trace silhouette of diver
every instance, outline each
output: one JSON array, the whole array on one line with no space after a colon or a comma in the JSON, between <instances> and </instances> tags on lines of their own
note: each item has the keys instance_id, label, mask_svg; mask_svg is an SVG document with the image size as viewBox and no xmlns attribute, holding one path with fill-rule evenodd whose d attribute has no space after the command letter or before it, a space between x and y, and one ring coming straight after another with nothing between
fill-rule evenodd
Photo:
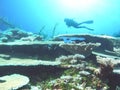
<instances>
[{"instance_id":1,"label":"silhouette of diver","mask_svg":"<svg viewBox=\"0 0 120 90\"><path fill-rule=\"evenodd\" d=\"M81 24L92 24L93 22L93 20L86 21L79 23L78 23L72 19L66 18L65 17L64 21L68 27L72 27L71 26L75 28L84 28L89 30L94 31L94 29L89 28L85 26L81 26Z\"/></svg>"}]
</instances>

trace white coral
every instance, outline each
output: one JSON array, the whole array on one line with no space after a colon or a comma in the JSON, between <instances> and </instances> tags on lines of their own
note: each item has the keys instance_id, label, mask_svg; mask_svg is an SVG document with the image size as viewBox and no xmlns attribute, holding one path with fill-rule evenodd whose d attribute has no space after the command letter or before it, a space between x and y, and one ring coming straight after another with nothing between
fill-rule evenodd
<instances>
[{"instance_id":1,"label":"white coral","mask_svg":"<svg viewBox=\"0 0 120 90\"><path fill-rule=\"evenodd\" d=\"M0 90L15 90L20 88L29 83L29 78L25 76L18 74L11 74L13 75L8 75L1 77L0 76L0 80L5 80L5 82L1 83L0 84Z\"/></svg>"}]
</instances>

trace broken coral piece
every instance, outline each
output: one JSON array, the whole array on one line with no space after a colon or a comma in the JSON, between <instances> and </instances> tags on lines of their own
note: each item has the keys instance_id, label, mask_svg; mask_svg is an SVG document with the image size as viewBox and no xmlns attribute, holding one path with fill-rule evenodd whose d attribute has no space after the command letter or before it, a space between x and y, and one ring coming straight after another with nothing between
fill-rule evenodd
<instances>
[{"instance_id":1,"label":"broken coral piece","mask_svg":"<svg viewBox=\"0 0 120 90\"><path fill-rule=\"evenodd\" d=\"M18 74L11 74L13 75L8 75L1 77L0 76L0 80L4 80L4 82L0 83L0 90L15 90L20 88L23 87L23 86L28 84L29 82L29 78L26 76L25 76Z\"/></svg>"}]
</instances>

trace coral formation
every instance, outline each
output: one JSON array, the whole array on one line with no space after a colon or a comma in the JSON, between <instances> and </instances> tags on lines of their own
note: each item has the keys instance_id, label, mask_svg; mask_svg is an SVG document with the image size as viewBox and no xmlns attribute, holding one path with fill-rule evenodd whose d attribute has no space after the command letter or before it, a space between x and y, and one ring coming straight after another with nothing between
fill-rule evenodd
<instances>
[{"instance_id":1,"label":"coral formation","mask_svg":"<svg viewBox=\"0 0 120 90\"><path fill-rule=\"evenodd\" d=\"M58 58L57 57L55 61L57 61L61 62L61 67L68 67L66 68L72 67L76 67L77 68L82 67L82 68L86 66L87 63L84 61L85 57L84 56L79 54L75 54L75 55L61 56Z\"/></svg>"},{"instance_id":2,"label":"coral formation","mask_svg":"<svg viewBox=\"0 0 120 90\"><path fill-rule=\"evenodd\" d=\"M100 78L107 78L112 72L113 74L113 70L114 62L112 62L111 58L103 58L99 56L97 56L97 61L100 65L99 73L98 74Z\"/></svg>"},{"instance_id":3,"label":"coral formation","mask_svg":"<svg viewBox=\"0 0 120 90\"><path fill-rule=\"evenodd\" d=\"M29 78L26 76L25 76L18 74L11 74L13 75L8 75L1 77L0 78L1 80L5 80L5 82L1 83L0 84L0 90L15 90L20 88L23 87L23 86L28 84L29 82Z\"/></svg>"},{"instance_id":4,"label":"coral formation","mask_svg":"<svg viewBox=\"0 0 120 90\"><path fill-rule=\"evenodd\" d=\"M37 41L35 40L41 41L42 40L42 36L36 34L30 33L32 32L27 32L20 29L16 29L18 28L14 29L9 29L3 32L3 33L0 37L1 42L12 42L18 40L31 41Z\"/></svg>"},{"instance_id":5,"label":"coral formation","mask_svg":"<svg viewBox=\"0 0 120 90\"><path fill-rule=\"evenodd\" d=\"M81 54L85 56L86 57L90 55L93 50L94 48L95 50L95 48L100 46L100 43L90 43L82 42L80 43L63 43L59 45L59 46L63 48L67 51L68 51L73 54Z\"/></svg>"},{"instance_id":6,"label":"coral formation","mask_svg":"<svg viewBox=\"0 0 120 90\"><path fill-rule=\"evenodd\" d=\"M108 84L110 88L108 89L110 90L114 90L118 87L116 86L120 86L120 74L116 73L113 72L115 65L119 63L116 63L116 60L112 58L103 57L97 56L97 60L100 65L100 67L101 68L97 69L97 71L96 75L107 84Z\"/></svg>"},{"instance_id":7,"label":"coral formation","mask_svg":"<svg viewBox=\"0 0 120 90\"><path fill-rule=\"evenodd\" d=\"M69 69L65 71L63 75L59 78L52 80L47 83L43 89L48 89L55 90L53 89L68 90L72 90L70 89L77 90L106 90L108 87L104 82L99 79L101 78L98 78L98 77L94 75L94 72L90 72L87 68L88 67L90 67L87 61L86 61L84 56L79 54L75 54L75 55L62 56L58 58L56 58L57 61L61 61L61 67L67 68L65 67L69 68Z\"/></svg>"},{"instance_id":8,"label":"coral formation","mask_svg":"<svg viewBox=\"0 0 120 90\"><path fill-rule=\"evenodd\" d=\"M62 41L64 40L60 38L63 37L70 38L74 38L75 37L81 39L79 38L84 38L84 42L89 43L101 43L101 46L96 49L96 50L100 52L100 51L103 52L104 52L104 50L114 51L113 50L113 48L114 46L112 41L116 38L110 36L102 35L98 35L84 34L63 34L65 35L61 35L54 37L54 39L52 40L57 41Z\"/></svg>"},{"instance_id":9,"label":"coral formation","mask_svg":"<svg viewBox=\"0 0 120 90\"><path fill-rule=\"evenodd\" d=\"M33 90L66 90L114 90L119 88L120 84L120 74L116 72L115 71L115 70L119 70L120 66L119 48L119 40L114 42L114 38L106 36L78 35L64 35L57 38L57 40L46 41L42 41L42 37L37 34L35 34L23 31L17 29L13 29L6 32L0 33L0 41L1 39L0 46L0 75L2 76L14 73L18 73L22 75L28 76L30 79L29 86L27 83L27 86L23 87L24 82L20 82L18 78L19 84L15 83L18 85L20 90ZM15 78L15 74L14 77L10 77L10 82L8 82L8 84L6 79L0 78L0 84L6 84L7 82L8 86L14 83L15 82L11 83L11 79ZM4 88L10 88L8 87L3 87L0 85L0 90L4 90ZM14 87L14 85L12 89L17 89L19 88ZM99 52L99 50L103 51L105 52Z\"/></svg>"}]
</instances>

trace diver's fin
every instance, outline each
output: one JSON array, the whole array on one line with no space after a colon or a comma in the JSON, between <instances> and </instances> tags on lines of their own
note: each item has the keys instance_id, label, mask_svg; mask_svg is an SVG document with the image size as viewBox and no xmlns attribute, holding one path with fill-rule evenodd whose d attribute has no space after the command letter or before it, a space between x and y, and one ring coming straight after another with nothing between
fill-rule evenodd
<instances>
[{"instance_id":1,"label":"diver's fin","mask_svg":"<svg viewBox=\"0 0 120 90\"><path fill-rule=\"evenodd\" d=\"M94 29L86 27L83 27L91 31L94 31Z\"/></svg>"},{"instance_id":2,"label":"diver's fin","mask_svg":"<svg viewBox=\"0 0 120 90\"><path fill-rule=\"evenodd\" d=\"M79 25L82 24L92 24L93 22L93 20L90 20L86 21L79 23Z\"/></svg>"},{"instance_id":3,"label":"diver's fin","mask_svg":"<svg viewBox=\"0 0 120 90\"><path fill-rule=\"evenodd\" d=\"M94 31L94 29L84 26L80 26L75 28L84 28L91 31Z\"/></svg>"}]
</instances>

